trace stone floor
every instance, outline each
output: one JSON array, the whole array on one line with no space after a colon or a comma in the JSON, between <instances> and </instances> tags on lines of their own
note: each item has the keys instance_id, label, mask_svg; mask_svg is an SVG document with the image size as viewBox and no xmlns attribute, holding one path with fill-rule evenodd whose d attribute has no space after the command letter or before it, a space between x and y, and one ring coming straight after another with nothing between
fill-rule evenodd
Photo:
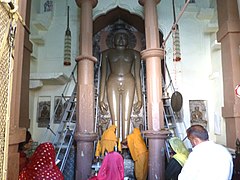
<instances>
[{"instance_id":1,"label":"stone floor","mask_svg":"<svg viewBox=\"0 0 240 180\"><path fill-rule=\"evenodd\" d=\"M134 162L131 157L130 153L128 149L123 149L122 156L123 154L124 160L124 180L135 180L134 171ZM75 180L75 163L76 165L75 158L75 149L73 148L71 148L68 160L67 160L64 171L63 170L64 180ZM93 175L94 173L94 168L93 170Z\"/></svg>"}]
</instances>

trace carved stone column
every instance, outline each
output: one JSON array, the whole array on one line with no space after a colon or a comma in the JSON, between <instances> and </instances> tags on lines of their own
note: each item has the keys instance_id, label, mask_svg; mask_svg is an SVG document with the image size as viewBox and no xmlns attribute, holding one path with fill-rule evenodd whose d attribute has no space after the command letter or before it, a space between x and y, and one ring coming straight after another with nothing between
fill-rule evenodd
<instances>
[{"instance_id":1,"label":"carved stone column","mask_svg":"<svg viewBox=\"0 0 240 180\"><path fill-rule=\"evenodd\" d=\"M93 31L92 10L96 5L98 1L96 0L76 0L76 2L80 8L80 43L79 43L81 55L76 58L76 60L78 63L78 71L77 104L77 124L75 136L75 139L77 143L77 150L76 173L76 179L83 180L88 179L91 172L91 167L93 155L93 142L97 139L97 135L94 131L94 104L95 100L94 79L94 63L98 60L92 56L92 41Z\"/></svg>"},{"instance_id":2,"label":"carved stone column","mask_svg":"<svg viewBox=\"0 0 240 180\"><path fill-rule=\"evenodd\" d=\"M164 142L169 132L161 129L164 129L163 103L162 100L162 79L161 64L161 60L164 56L164 50L160 48L159 32L158 28L157 11L156 7L160 0L139 0L139 3L144 6L145 22L146 44L146 49L141 52L142 57L146 62L146 76L147 98L147 108L148 130L144 133L148 139L149 147L149 166L148 179L150 180L157 179L164 180L165 168L165 147Z\"/></svg>"},{"instance_id":3,"label":"carved stone column","mask_svg":"<svg viewBox=\"0 0 240 180\"><path fill-rule=\"evenodd\" d=\"M150 129L156 131L158 131L164 128L163 106L162 97L162 83L161 76L162 78L161 67L161 59L163 56L163 50L160 48L149 48L147 49L142 51L141 53L142 57L146 62L146 73L147 101L147 109L148 129ZM146 39L147 41L147 37L146 35Z\"/></svg>"},{"instance_id":4,"label":"carved stone column","mask_svg":"<svg viewBox=\"0 0 240 180\"><path fill-rule=\"evenodd\" d=\"M169 134L169 132L164 130L159 131L155 131L147 130L149 131L145 131L145 137L147 137L149 141L148 140L149 146L149 160L148 167L149 165L148 172L148 180L164 180L165 178L165 140Z\"/></svg>"},{"instance_id":5,"label":"carved stone column","mask_svg":"<svg viewBox=\"0 0 240 180\"><path fill-rule=\"evenodd\" d=\"M239 55L240 35L240 24L239 17L237 0L227 1L221 0L217 0L219 32L218 30L217 34L217 38L220 43L221 41L222 63L223 77L224 99L224 106L222 109L222 114L226 121L226 132L227 146L235 149L235 143L236 139L240 137L240 130L239 132L240 126L240 98L237 97L234 92L236 85L240 83L240 59Z\"/></svg>"}]
</instances>

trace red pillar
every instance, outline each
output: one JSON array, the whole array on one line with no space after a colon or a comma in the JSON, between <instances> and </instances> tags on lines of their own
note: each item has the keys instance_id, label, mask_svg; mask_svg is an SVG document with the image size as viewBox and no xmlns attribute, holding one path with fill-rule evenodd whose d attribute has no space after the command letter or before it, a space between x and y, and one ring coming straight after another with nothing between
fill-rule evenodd
<instances>
[{"instance_id":1,"label":"red pillar","mask_svg":"<svg viewBox=\"0 0 240 180\"><path fill-rule=\"evenodd\" d=\"M164 130L163 102L162 101L162 79L161 64L161 60L164 56L164 50L160 46L159 32L158 28L157 9L157 5L161 0L139 0L139 3L144 6L145 21L146 49L141 52L142 57L146 62L146 70L147 104L147 109L148 129L145 133L145 135L148 139L149 147L149 166L148 179L151 180L156 179L160 180L164 180L165 168L165 140L169 132Z\"/></svg>"},{"instance_id":2,"label":"red pillar","mask_svg":"<svg viewBox=\"0 0 240 180\"><path fill-rule=\"evenodd\" d=\"M217 33L217 38L220 43L221 41L222 63L223 77L224 99L224 106L222 109L222 115L226 121L226 134L227 146L235 149L235 143L237 138L240 138L240 99L235 94L234 90L237 84L240 84L240 60L239 56L240 34L240 24L239 17L237 0L226 1L224 0L217 0L218 19L219 29Z\"/></svg>"},{"instance_id":3,"label":"red pillar","mask_svg":"<svg viewBox=\"0 0 240 180\"><path fill-rule=\"evenodd\" d=\"M77 96L77 126L76 128L75 139L77 143L77 150L76 173L76 179L80 180L84 180L88 179L91 172L91 168L94 148L93 144L97 137L97 135L94 131L94 110L95 106L94 104L95 100L94 75L94 63L98 60L92 56L92 43L93 29L92 12L92 8L96 6L98 0L76 0L76 2L80 8L80 44L79 42L80 50L80 55L75 59L78 63L78 72L77 79L78 77Z\"/></svg>"}]
</instances>

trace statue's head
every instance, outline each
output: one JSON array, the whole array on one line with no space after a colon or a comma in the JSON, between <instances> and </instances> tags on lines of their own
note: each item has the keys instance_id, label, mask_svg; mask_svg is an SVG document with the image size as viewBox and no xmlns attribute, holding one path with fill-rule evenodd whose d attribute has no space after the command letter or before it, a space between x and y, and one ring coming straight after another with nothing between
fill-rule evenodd
<instances>
[{"instance_id":1,"label":"statue's head","mask_svg":"<svg viewBox=\"0 0 240 180\"><path fill-rule=\"evenodd\" d=\"M118 31L120 32L116 32L114 36L114 43L115 47L118 46L122 46L127 47L128 45L128 40L129 38L127 33L123 31Z\"/></svg>"},{"instance_id":2,"label":"statue's head","mask_svg":"<svg viewBox=\"0 0 240 180\"><path fill-rule=\"evenodd\" d=\"M198 111L199 110L199 106L196 106L195 109L196 110Z\"/></svg>"},{"instance_id":3,"label":"statue's head","mask_svg":"<svg viewBox=\"0 0 240 180\"><path fill-rule=\"evenodd\" d=\"M109 32L106 39L106 43L109 49L110 48L114 48L114 46L116 46L117 39L118 39L120 35L120 33L122 37L123 35L125 40L126 38L125 46L133 50L136 45L136 37L134 33L135 31L136 33L136 29L135 29L127 24L120 20L113 24L109 26L104 30L108 32Z\"/></svg>"}]
</instances>

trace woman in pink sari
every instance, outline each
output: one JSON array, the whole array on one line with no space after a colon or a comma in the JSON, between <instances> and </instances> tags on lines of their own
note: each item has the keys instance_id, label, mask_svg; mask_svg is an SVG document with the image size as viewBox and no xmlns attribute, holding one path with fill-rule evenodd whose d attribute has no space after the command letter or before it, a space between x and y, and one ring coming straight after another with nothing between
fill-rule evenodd
<instances>
[{"instance_id":1,"label":"woman in pink sari","mask_svg":"<svg viewBox=\"0 0 240 180\"><path fill-rule=\"evenodd\" d=\"M124 178L124 162L122 157L119 153L115 152L110 152L105 156L100 169L98 175L89 179L90 180L123 180Z\"/></svg>"}]
</instances>

